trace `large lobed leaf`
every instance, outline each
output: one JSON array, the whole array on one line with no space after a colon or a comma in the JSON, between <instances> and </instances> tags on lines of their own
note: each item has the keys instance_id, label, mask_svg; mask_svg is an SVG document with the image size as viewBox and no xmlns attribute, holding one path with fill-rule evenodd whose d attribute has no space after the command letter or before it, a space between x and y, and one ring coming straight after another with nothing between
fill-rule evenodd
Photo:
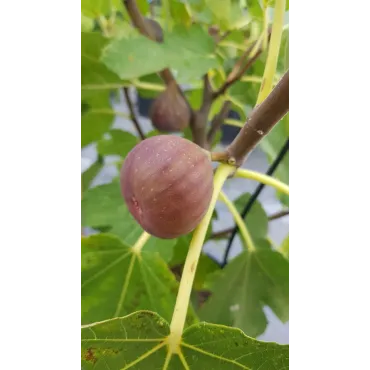
<instances>
[{"instance_id":1,"label":"large lobed leaf","mask_svg":"<svg viewBox=\"0 0 370 370\"><path fill-rule=\"evenodd\" d=\"M133 245L139 237L143 231L139 225L131 215L125 203L121 194L120 185L118 181L113 181L112 183L106 184L89 189L85 192L81 203L82 219L82 226L98 229L102 228L117 236L127 245ZM167 262L171 260L173 253L173 248L177 242L177 239L171 239L165 240L151 237L144 247L144 251L158 252L163 259Z\"/></svg>"},{"instance_id":2,"label":"large lobed leaf","mask_svg":"<svg viewBox=\"0 0 370 370\"><path fill-rule=\"evenodd\" d=\"M199 78L210 69L216 67L218 64L217 60L213 54L215 47L213 40L198 24L188 28L178 24L171 32L165 33L163 43L157 43L139 34L124 38L119 38L112 41L104 50L102 56L102 60L107 67L118 75L121 79L131 79L157 72L166 68L172 68L176 70L177 74L177 80L180 82Z\"/></svg>"},{"instance_id":3,"label":"large lobed leaf","mask_svg":"<svg viewBox=\"0 0 370 370\"><path fill-rule=\"evenodd\" d=\"M107 234L99 234L82 238L82 270L81 285L82 323L89 323L125 315L136 310L145 309L153 310L161 314L165 318L169 320L173 311L178 288L178 284L174 276L168 268L164 261L157 252L143 250L138 254L134 252L130 245L121 242L117 237ZM195 316L190 308L188 319L188 323L194 322Z\"/></svg>"},{"instance_id":4,"label":"large lobed leaf","mask_svg":"<svg viewBox=\"0 0 370 370\"><path fill-rule=\"evenodd\" d=\"M107 369L116 370L120 369L151 370L157 369L170 370L202 370L206 369L219 370L235 370L239 369L262 370L281 370L289 368L289 346L272 343L258 341L245 335L240 329L205 323L196 324L191 326L184 331L179 353L168 355L167 339L170 332L169 325L164 319L154 312L140 311L127 316L89 325L82 326L82 368L86 370L90 369L99 370Z\"/></svg>"},{"instance_id":5,"label":"large lobed leaf","mask_svg":"<svg viewBox=\"0 0 370 370\"><path fill-rule=\"evenodd\" d=\"M119 10L122 8L122 4L121 0L81 0L81 8L82 12L86 15L94 18L99 16L106 15L110 13L115 10Z\"/></svg>"},{"instance_id":6,"label":"large lobed leaf","mask_svg":"<svg viewBox=\"0 0 370 370\"><path fill-rule=\"evenodd\" d=\"M255 251L244 251L230 262L223 270L221 274L215 279L211 297L199 311L200 318L211 322L238 327L249 335L255 337L263 333L267 325L267 320L263 310L264 304L270 307L283 323L288 320L289 310L289 262L281 253L273 250L267 240L259 240Z\"/></svg>"},{"instance_id":7,"label":"large lobed leaf","mask_svg":"<svg viewBox=\"0 0 370 370\"><path fill-rule=\"evenodd\" d=\"M81 120L81 146L83 147L102 138L103 134L108 131L112 124L114 115L110 102L110 91L114 85L119 86L120 80L118 76L107 68L100 60L102 49L107 45L107 41L103 36L98 33L88 32L90 33L81 33L81 93L84 104L87 109L84 110Z\"/></svg>"}]
</instances>

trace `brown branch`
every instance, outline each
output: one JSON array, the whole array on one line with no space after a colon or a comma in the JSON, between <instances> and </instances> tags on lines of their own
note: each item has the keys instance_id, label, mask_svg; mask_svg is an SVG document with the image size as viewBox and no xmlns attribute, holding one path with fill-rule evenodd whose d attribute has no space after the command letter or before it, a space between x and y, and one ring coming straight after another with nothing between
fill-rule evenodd
<instances>
[{"instance_id":1,"label":"brown branch","mask_svg":"<svg viewBox=\"0 0 370 370\"><path fill-rule=\"evenodd\" d=\"M280 211L268 217L268 220L271 221L276 220L289 215L289 210L284 210Z\"/></svg>"},{"instance_id":2,"label":"brown branch","mask_svg":"<svg viewBox=\"0 0 370 370\"><path fill-rule=\"evenodd\" d=\"M228 115L231 108L231 102L227 100L223 103L223 105L220 111L217 115L215 115L211 123L211 126L207 136L207 140L210 147L217 132L221 127L225 119Z\"/></svg>"},{"instance_id":3,"label":"brown branch","mask_svg":"<svg viewBox=\"0 0 370 370\"><path fill-rule=\"evenodd\" d=\"M193 141L201 147L207 149L209 148L207 140L206 129L208 118L209 112L211 108L213 100L212 97L213 91L210 83L208 73L204 77L204 84L202 104L198 111L193 112L192 117L190 124L190 129L191 127L193 137Z\"/></svg>"},{"instance_id":4,"label":"brown branch","mask_svg":"<svg viewBox=\"0 0 370 370\"><path fill-rule=\"evenodd\" d=\"M258 41L256 39L242 55L236 63L230 73L227 77L224 83L218 90L213 93L213 100L224 94L228 88L236 82L244 75L247 70L251 68L251 67L263 52L263 47L262 43L254 55L250 56ZM268 31L268 43L271 36L271 26Z\"/></svg>"},{"instance_id":5,"label":"brown branch","mask_svg":"<svg viewBox=\"0 0 370 370\"><path fill-rule=\"evenodd\" d=\"M145 135L142 130L139 122L136 115L133 104L129 95L128 87L124 87L124 93L125 97L130 113L130 117L141 139L141 140L145 140Z\"/></svg>"},{"instance_id":6,"label":"brown branch","mask_svg":"<svg viewBox=\"0 0 370 370\"><path fill-rule=\"evenodd\" d=\"M216 232L212 233L211 237L209 238L214 239L225 238L229 236L229 235L234 229L234 227L232 227ZM268 219L269 221L273 221L289 215L289 210L283 210L269 216Z\"/></svg>"},{"instance_id":7,"label":"brown branch","mask_svg":"<svg viewBox=\"0 0 370 370\"><path fill-rule=\"evenodd\" d=\"M251 115L237 136L225 151L230 155L230 157L235 159L236 166L240 166L244 161L245 158L263 137L267 135L274 126L281 119L282 119L289 110L289 69L264 101L252 111Z\"/></svg>"}]
</instances>

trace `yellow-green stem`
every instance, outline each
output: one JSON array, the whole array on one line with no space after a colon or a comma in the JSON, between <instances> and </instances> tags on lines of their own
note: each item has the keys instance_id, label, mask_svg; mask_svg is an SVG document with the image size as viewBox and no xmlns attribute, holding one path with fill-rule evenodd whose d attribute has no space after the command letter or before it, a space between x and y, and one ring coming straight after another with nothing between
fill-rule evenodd
<instances>
[{"instance_id":1,"label":"yellow-green stem","mask_svg":"<svg viewBox=\"0 0 370 370\"><path fill-rule=\"evenodd\" d=\"M102 32L105 37L108 37L109 35L109 25L107 19L106 20L105 16L99 16L97 19L97 21L99 25L101 28Z\"/></svg>"},{"instance_id":2,"label":"yellow-green stem","mask_svg":"<svg viewBox=\"0 0 370 370\"><path fill-rule=\"evenodd\" d=\"M219 199L226 204L236 223L239 228L242 237L245 245L248 250L253 252L256 248L253 241L251 236L242 218L239 213L234 204L226 195L222 190L219 195Z\"/></svg>"},{"instance_id":3,"label":"yellow-green stem","mask_svg":"<svg viewBox=\"0 0 370 370\"><path fill-rule=\"evenodd\" d=\"M151 235L144 231L138 239L132 248L132 251L137 254L140 254L141 250L145 244L149 239L151 236Z\"/></svg>"},{"instance_id":4,"label":"yellow-green stem","mask_svg":"<svg viewBox=\"0 0 370 370\"><path fill-rule=\"evenodd\" d=\"M137 88L146 90L155 91L163 91L167 88L166 87L165 85L153 83L143 82L137 79L135 79L131 81L133 85Z\"/></svg>"},{"instance_id":5,"label":"yellow-green stem","mask_svg":"<svg viewBox=\"0 0 370 370\"><path fill-rule=\"evenodd\" d=\"M274 12L274 17L271 36L267 59L264 72L263 79L257 100L257 106L268 96L272 89L273 85L273 81L276 70L283 28L285 9L286 0L276 0Z\"/></svg>"},{"instance_id":6,"label":"yellow-green stem","mask_svg":"<svg viewBox=\"0 0 370 370\"><path fill-rule=\"evenodd\" d=\"M235 176L254 180L264 184L269 185L273 187L277 190L280 191L285 194L289 195L289 186L286 184L270 176L254 171L239 168L236 172Z\"/></svg>"},{"instance_id":7,"label":"yellow-green stem","mask_svg":"<svg viewBox=\"0 0 370 370\"><path fill-rule=\"evenodd\" d=\"M172 353L178 353L185 322L194 279L198 262L208 227L221 189L228 176L234 172L235 167L225 164L221 164L217 169L214 178L214 186L212 198L206 214L195 230L190 244L181 279L178 293L170 327L171 331L167 341L169 349Z\"/></svg>"},{"instance_id":8,"label":"yellow-green stem","mask_svg":"<svg viewBox=\"0 0 370 370\"><path fill-rule=\"evenodd\" d=\"M266 2L264 0L264 35L263 46L263 50L266 50L268 46L268 27L269 21L268 14L268 10Z\"/></svg>"},{"instance_id":9,"label":"yellow-green stem","mask_svg":"<svg viewBox=\"0 0 370 370\"><path fill-rule=\"evenodd\" d=\"M233 126L242 128L244 126L244 122L234 119L226 119L225 121L224 119L224 124Z\"/></svg>"}]
</instances>

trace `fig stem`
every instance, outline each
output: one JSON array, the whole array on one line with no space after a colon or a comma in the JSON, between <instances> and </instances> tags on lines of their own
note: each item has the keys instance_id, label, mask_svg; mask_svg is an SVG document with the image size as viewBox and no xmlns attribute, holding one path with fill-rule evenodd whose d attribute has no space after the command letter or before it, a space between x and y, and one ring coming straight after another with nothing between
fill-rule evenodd
<instances>
[{"instance_id":1,"label":"fig stem","mask_svg":"<svg viewBox=\"0 0 370 370\"><path fill-rule=\"evenodd\" d=\"M138 255L139 255L143 247L149 239L151 236L151 235L144 231L140 236L132 248L132 252Z\"/></svg>"},{"instance_id":2,"label":"fig stem","mask_svg":"<svg viewBox=\"0 0 370 370\"><path fill-rule=\"evenodd\" d=\"M220 164L217 169L214 178L214 187L211 201L206 214L194 231L184 266L172 319L170 327L170 334L167 341L169 349L172 353L178 353L180 349L181 339L185 323L194 279L198 262L209 224L220 192L224 183L230 174L231 174L235 171L235 167L225 164Z\"/></svg>"},{"instance_id":3,"label":"fig stem","mask_svg":"<svg viewBox=\"0 0 370 370\"><path fill-rule=\"evenodd\" d=\"M234 204L226 195L222 190L219 195L219 199L227 206L235 221L235 222L238 226L243 239L244 243L245 246L248 251L252 252L256 250L253 240L245 224L245 223L239 213Z\"/></svg>"},{"instance_id":4,"label":"fig stem","mask_svg":"<svg viewBox=\"0 0 370 370\"><path fill-rule=\"evenodd\" d=\"M266 175L262 173L250 170L238 168L235 174L236 177L239 177L253 180L257 181L266 185L269 185L273 187L277 190L287 195L289 195L289 186L286 184L278 180L271 176Z\"/></svg>"},{"instance_id":5,"label":"fig stem","mask_svg":"<svg viewBox=\"0 0 370 370\"><path fill-rule=\"evenodd\" d=\"M230 155L229 153L225 152L210 152L209 154L210 160L215 162L226 163L230 165L234 165L235 161Z\"/></svg>"}]
</instances>

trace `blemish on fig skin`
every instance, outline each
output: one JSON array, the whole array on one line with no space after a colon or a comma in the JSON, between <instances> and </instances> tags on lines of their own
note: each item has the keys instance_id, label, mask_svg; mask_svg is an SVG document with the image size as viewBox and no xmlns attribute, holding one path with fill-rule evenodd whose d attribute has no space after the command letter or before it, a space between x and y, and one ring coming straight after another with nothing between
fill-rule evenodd
<instances>
[{"instance_id":1,"label":"blemish on fig skin","mask_svg":"<svg viewBox=\"0 0 370 370\"><path fill-rule=\"evenodd\" d=\"M131 199L135 209L136 209L137 212L140 217L142 214L143 213L141 208L138 202L134 196Z\"/></svg>"}]
</instances>

